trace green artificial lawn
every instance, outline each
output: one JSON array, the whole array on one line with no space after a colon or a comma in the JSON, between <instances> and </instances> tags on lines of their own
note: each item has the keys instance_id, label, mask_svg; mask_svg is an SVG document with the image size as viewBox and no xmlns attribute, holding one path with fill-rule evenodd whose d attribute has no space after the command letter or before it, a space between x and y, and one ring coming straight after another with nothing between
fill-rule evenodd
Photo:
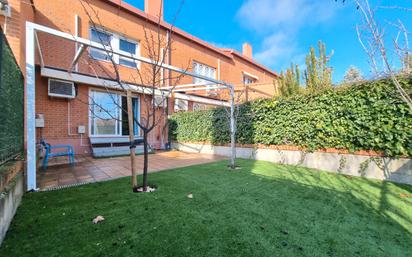
<instances>
[{"instance_id":1,"label":"green artificial lawn","mask_svg":"<svg viewBox=\"0 0 412 257\"><path fill-rule=\"evenodd\" d=\"M361 178L355 178L308 169L247 160L237 160L242 169L234 172L227 169L225 161L150 174L149 180L160 188L154 193L132 193L129 178L125 178L56 191L26 194L19 208L5 240L0 249L0 256L151 256L307 256L412 256L412 187ZM105 221L92 225L92 219L98 215L104 216ZM186 197L192 191L193 199Z\"/></svg>"}]
</instances>

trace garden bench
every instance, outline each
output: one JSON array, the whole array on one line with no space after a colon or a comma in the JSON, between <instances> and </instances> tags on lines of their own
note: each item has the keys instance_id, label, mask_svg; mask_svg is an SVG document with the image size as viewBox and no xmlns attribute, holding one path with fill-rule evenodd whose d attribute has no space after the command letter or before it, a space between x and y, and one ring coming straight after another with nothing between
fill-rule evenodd
<instances>
[{"instance_id":1,"label":"garden bench","mask_svg":"<svg viewBox=\"0 0 412 257\"><path fill-rule=\"evenodd\" d=\"M54 157L67 156L69 160L69 162L72 166L74 163L74 150L72 146L70 145L66 145L62 144L58 145L53 145L53 146L49 144L44 140L42 139L40 143L41 145L45 150L44 153L45 151L43 162L43 169L46 170L48 165L49 158Z\"/></svg>"}]
</instances>

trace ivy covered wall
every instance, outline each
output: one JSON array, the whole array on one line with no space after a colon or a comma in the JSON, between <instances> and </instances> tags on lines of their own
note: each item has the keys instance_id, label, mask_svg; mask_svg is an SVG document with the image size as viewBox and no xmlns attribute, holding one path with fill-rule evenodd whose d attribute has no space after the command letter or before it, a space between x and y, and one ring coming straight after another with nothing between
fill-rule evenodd
<instances>
[{"instance_id":1,"label":"ivy covered wall","mask_svg":"<svg viewBox=\"0 0 412 257\"><path fill-rule=\"evenodd\" d=\"M312 151L319 149L330 148L345 149L350 151L367 150L382 152L387 156L412 156L412 113L408 106L402 102L393 84L387 80L381 80L345 87L340 87L311 94L297 95L290 98L281 98L260 100L239 106L239 112L237 124L237 143L244 144L289 145L302 147ZM180 142L210 142L214 144L220 144L229 143L229 127L227 111L221 108L212 110L180 113L174 114L170 120L171 135L174 140ZM401 80L408 92L412 95L412 78Z\"/></svg>"}]
</instances>

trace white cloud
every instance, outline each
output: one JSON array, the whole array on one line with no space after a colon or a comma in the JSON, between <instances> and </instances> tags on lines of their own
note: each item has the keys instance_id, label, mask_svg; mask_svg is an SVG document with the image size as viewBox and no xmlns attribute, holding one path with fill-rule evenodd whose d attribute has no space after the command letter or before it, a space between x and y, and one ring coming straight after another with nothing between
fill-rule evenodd
<instances>
[{"instance_id":1,"label":"white cloud","mask_svg":"<svg viewBox=\"0 0 412 257\"><path fill-rule=\"evenodd\" d=\"M298 64L301 68L305 66L305 62L306 52L299 52L299 47L295 39L288 36L288 34L283 32L278 32L264 38L262 45L262 51L257 52L254 57L256 60L265 65L271 67L277 66L278 69L285 69L290 67L290 63Z\"/></svg>"},{"instance_id":2,"label":"white cloud","mask_svg":"<svg viewBox=\"0 0 412 257\"><path fill-rule=\"evenodd\" d=\"M277 32L268 36L263 40L262 45L262 51L255 53L255 59L262 63L266 65L271 66L275 65L279 60L279 59L283 59L292 55L296 48L296 46L285 33L281 32Z\"/></svg>"},{"instance_id":3,"label":"white cloud","mask_svg":"<svg viewBox=\"0 0 412 257\"><path fill-rule=\"evenodd\" d=\"M320 22L325 21L332 17L336 8L336 4L331 0L248 0L239 8L237 15L238 19L245 27L260 31L277 28L280 26L292 26L288 28L294 30L304 24L316 24Z\"/></svg>"},{"instance_id":4,"label":"white cloud","mask_svg":"<svg viewBox=\"0 0 412 257\"><path fill-rule=\"evenodd\" d=\"M315 26L323 22L329 21L334 15L337 9L335 1L329 0L246 0L237 12L237 18L243 26L260 34L263 38L262 42L255 55L256 59L263 64L275 68L284 68L289 65L291 61L297 63L301 63L308 49L300 49L297 42L299 33L305 26Z\"/></svg>"}]
</instances>

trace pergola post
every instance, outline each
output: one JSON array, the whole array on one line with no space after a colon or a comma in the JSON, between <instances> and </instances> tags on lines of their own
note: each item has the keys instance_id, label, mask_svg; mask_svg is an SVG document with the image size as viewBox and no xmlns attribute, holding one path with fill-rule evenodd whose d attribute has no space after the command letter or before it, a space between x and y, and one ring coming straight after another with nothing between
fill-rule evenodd
<instances>
[{"instance_id":1,"label":"pergola post","mask_svg":"<svg viewBox=\"0 0 412 257\"><path fill-rule=\"evenodd\" d=\"M229 89L230 89L230 126L231 146L231 153L230 164L231 168L235 168L236 148L236 132L235 113L235 92L234 87L232 84Z\"/></svg>"},{"instance_id":2,"label":"pergola post","mask_svg":"<svg viewBox=\"0 0 412 257\"><path fill-rule=\"evenodd\" d=\"M26 157L27 187L27 191L33 190L37 190L36 181L36 145L35 122L35 32L34 28L30 22L26 22L26 71L25 98L25 113L26 117L25 121L26 141L26 150L27 152Z\"/></svg>"}]
</instances>

